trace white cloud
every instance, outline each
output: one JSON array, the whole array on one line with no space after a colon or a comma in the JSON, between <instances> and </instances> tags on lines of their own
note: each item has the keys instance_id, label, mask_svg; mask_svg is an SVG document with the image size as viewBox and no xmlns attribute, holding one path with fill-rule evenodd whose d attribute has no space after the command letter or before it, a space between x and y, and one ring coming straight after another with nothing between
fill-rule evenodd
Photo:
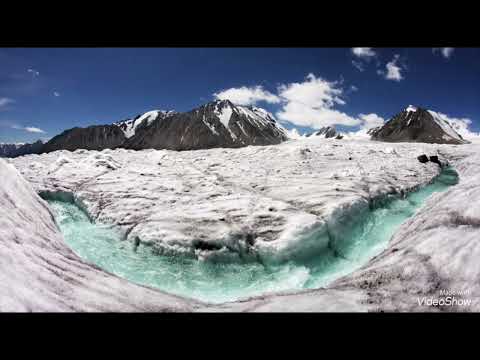
<instances>
[{"instance_id":1,"label":"white cloud","mask_svg":"<svg viewBox=\"0 0 480 360\"><path fill-rule=\"evenodd\" d=\"M336 109L336 105L345 105L344 92L341 87L342 81L330 82L309 73L302 82L297 82L279 85L275 94L264 90L261 86L232 88L213 94L218 99L228 99L239 105L249 105L259 101L265 101L270 103L279 104L280 108L275 114L279 121L303 127L309 127L315 129L331 125L370 127L377 126L383 123L383 119L375 114L361 114L357 117L353 117ZM353 85L348 88L346 93L357 91L359 89Z\"/></svg>"},{"instance_id":2,"label":"white cloud","mask_svg":"<svg viewBox=\"0 0 480 360\"><path fill-rule=\"evenodd\" d=\"M386 72L379 70L376 72L380 75L384 76L385 79L390 80L396 81L400 81L404 78L401 73L402 69L398 64L398 62L400 58L400 57L397 53L391 61L386 64Z\"/></svg>"},{"instance_id":3,"label":"white cloud","mask_svg":"<svg viewBox=\"0 0 480 360\"><path fill-rule=\"evenodd\" d=\"M54 90L53 94L55 97L59 97L60 95L60 93L55 91Z\"/></svg>"},{"instance_id":4,"label":"white cloud","mask_svg":"<svg viewBox=\"0 0 480 360\"><path fill-rule=\"evenodd\" d=\"M368 114L359 114L359 118L361 122L358 130L344 133L344 137L349 138L370 139L370 135L368 133L369 130L375 127L382 126L384 125L385 121L383 118L374 113Z\"/></svg>"},{"instance_id":5,"label":"white cloud","mask_svg":"<svg viewBox=\"0 0 480 360\"><path fill-rule=\"evenodd\" d=\"M359 124L359 120L353 118L342 112L333 109L325 108L318 108L307 106L301 103L289 102L276 114L279 120L289 122L299 126L308 127L315 129L318 129L325 126L336 125L354 126Z\"/></svg>"},{"instance_id":6,"label":"white cloud","mask_svg":"<svg viewBox=\"0 0 480 360\"><path fill-rule=\"evenodd\" d=\"M4 97L2 98L0 98L0 111L3 107L3 109L7 108L8 105L15 102L13 99Z\"/></svg>"},{"instance_id":7,"label":"white cloud","mask_svg":"<svg viewBox=\"0 0 480 360\"><path fill-rule=\"evenodd\" d=\"M350 49L355 56L366 59L376 56L375 50L374 52L371 47L355 47Z\"/></svg>"},{"instance_id":8,"label":"white cloud","mask_svg":"<svg viewBox=\"0 0 480 360\"><path fill-rule=\"evenodd\" d=\"M258 102L263 101L269 103L279 103L280 99L275 95L266 90L264 90L262 86L248 87L244 86L239 88L232 88L221 91L213 94L214 97L221 100L227 99L238 105L254 105Z\"/></svg>"},{"instance_id":9,"label":"white cloud","mask_svg":"<svg viewBox=\"0 0 480 360\"><path fill-rule=\"evenodd\" d=\"M369 129L383 125L385 121L383 118L374 113L369 113L371 114L359 114L359 117L362 121L361 128L368 129Z\"/></svg>"},{"instance_id":10,"label":"white cloud","mask_svg":"<svg viewBox=\"0 0 480 360\"><path fill-rule=\"evenodd\" d=\"M14 124L10 126L12 129L21 130L34 133L46 133L45 131L39 128L35 127L27 127L21 126Z\"/></svg>"},{"instance_id":11,"label":"white cloud","mask_svg":"<svg viewBox=\"0 0 480 360\"><path fill-rule=\"evenodd\" d=\"M306 134L301 135L298 130L297 128L293 128L289 130L287 128L286 131L288 134L289 138L294 139L298 139L305 138L306 136Z\"/></svg>"},{"instance_id":12,"label":"white cloud","mask_svg":"<svg viewBox=\"0 0 480 360\"><path fill-rule=\"evenodd\" d=\"M361 62L353 60L352 61L352 65L361 72L365 71L364 70L364 66Z\"/></svg>"},{"instance_id":13,"label":"white cloud","mask_svg":"<svg viewBox=\"0 0 480 360\"><path fill-rule=\"evenodd\" d=\"M41 129L34 127L25 127L24 130L28 132L37 133L45 133L45 131Z\"/></svg>"},{"instance_id":14,"label":"white cloud","mask_svg":"<svg viewBox=\"0 0 480 360\"><path fill-rule=\"evenodd\" d=\"M285 85L280 85L278 89L280 98L288 102L293 102L302 103L305 105L312 107L333 107L335 103L340 104L346 104L340 97L342 94L342 89L336 87L338 83L334 82L329 82L321 78L317 78L314 74L310 73L306 77L305 81L301 83L292 83Z\"/></svg>"},{"instance_id":15,"label":"white cloud","mask_svg":"<svg viewBox=\"0 0 480 360\"><path fill-rule=\"evenodd\" d=\"M37 76L41 75L40 74L37 70L29 68L27 71L27 72L31 73L34 77Z\"/></svg>"},{"instance_id":16,"label":"white cloud","mask_svg":"<svg viewBox=\"0 0 480 360\"><path fill-rule=\"evenodd\" d=\"M369 63L371 59L377 59L378 64L377 53L369 47L356 47L351 49L352 54L358 59L356 59L351 62L354 67L362 73L365 69L366 63Z\"/></svg>"},{"instance_id":17,"label":"white cloud","mask_svg":"<svg viewBox=\"0 0 480 360\"><path fill-rule=\"evenodd\" d=\"M432 49L433 53L436 53L438 50L442 55L442 56L448 59L453 54L454 50L454 48L446 47L442 48L434 48Z\"/></svg>"},{"instance_id":18,"label":"white cloud","mask_svg":"<svg viewBox=\"0 0 480 360\"><path fill-rule=\"evenodd\" d=\"M299 126L307 126L316 129L320 128L324 126L339 124L339 125L352 126L358 125L360 121L332 108L337 104L343 105L345 102L341 97L343 90L337 87L337 82L329 82L321 78L317 78L314 74L308 74L304 82L282 85L278 88L279 96L282 100L283 104L282 109L276 113L279 120L289 122Z\"/></svg>"}]
</instances>

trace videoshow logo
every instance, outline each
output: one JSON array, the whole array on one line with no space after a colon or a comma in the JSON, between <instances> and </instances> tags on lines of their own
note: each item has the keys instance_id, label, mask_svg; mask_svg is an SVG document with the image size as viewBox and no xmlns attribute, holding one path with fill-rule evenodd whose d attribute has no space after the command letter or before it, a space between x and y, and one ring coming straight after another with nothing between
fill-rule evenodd
<instances>
[{"instance_id":1,"label":"videoshow logo","mask_svg":"<svg viewBox=\"0 0 480 360\"><path fill-rule=\"evenodd\" d=\"M417 301L420 307L421 306L470 306L474 304L474 302L470 297L470 290L458 291L454 291L442 289L439 293L440 297L427 297L417 298Z\"/></svg>"}]
</instances>

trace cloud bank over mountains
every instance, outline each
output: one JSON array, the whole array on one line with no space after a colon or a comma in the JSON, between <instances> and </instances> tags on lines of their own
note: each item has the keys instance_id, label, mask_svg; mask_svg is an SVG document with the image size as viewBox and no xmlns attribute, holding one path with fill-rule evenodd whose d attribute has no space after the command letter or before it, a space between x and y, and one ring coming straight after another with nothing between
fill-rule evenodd
<instances>
[{"instance_id":1,"label":"cloud bank over mountains","mask_svg":"<svg viewBox=\"0 0 480 360\"><path fill-rule=\"evenodd\" d=\"M315 129L333 125L352 126L368 126L373 122L378 123L382 118L376 114L360 115L355 118L336 108L346 104L345 92L340 81L328 81L309 72L302 81L278 85L275 93L265 90L261 85L249 87L244 86L236 88L225 89L212 95L217 99L228 99L234 103L241 105L256 105L260 102L279 105L279 109L275 114L279 121L303 127L309 127Z\"/></svg>"}]
</instances>

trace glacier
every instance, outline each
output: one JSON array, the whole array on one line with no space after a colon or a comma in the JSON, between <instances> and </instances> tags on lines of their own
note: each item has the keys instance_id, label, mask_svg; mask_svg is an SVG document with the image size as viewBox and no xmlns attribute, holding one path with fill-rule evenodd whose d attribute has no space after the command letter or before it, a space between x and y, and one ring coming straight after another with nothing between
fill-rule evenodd
<instances>
[{"instance_id":1,"label":"glacier","mask_svg":"<svg viewBox=\"0 0 480 360\"><path fill-rule=\"evenodd\" d=\"M2 220L9 219L2 227L2 245L10 249L2 255L2 269L9 267L8 260L28 251L31 258L17 261L10 272L4 272L0 309L49 310L57 308L74 311L79 309L141 311L177 310L186 311L328 311L450 310L420 306L415 300L416 295L429 296L441 288L467 289L478 295L479 271L474 259L480 249L477 240L480 209L475 201L480 195L478 173L480 162L478 145L450 145L370 142L366 140L301 139L270 146L188 151L148 150L60 151L39 155L29 155L9 160L27 181L3 161L1 171L25 192L25 204L8 185L2 184ZM435 163L420 164L416 159L421 154L434 155L454 166L460 176L460 183L445 192L433 195L417 213L402 225L392 238L387 248L360 269L337 280L322 289L258 296L250 299L215 305L187 299L130 283L81 260L66 246L49 209L37 193L47 198L68 199L84 210L93 221L115 227L125 240L149 245L162 254L189 256L203 260L233 261L238 258L277 263L320 250L373 201L387 194L403 194L429 183L441 170ZM41 258L54 263L61 262L63 267L45 281L37 279L37 271L31 271L33 266L39 266L38 277L49 267ZM47 300L24 295L24 289L30 282L32 290L51 295ZM135 305L119 295L126 291L137 294L143 300ZM65 281L62 277L73 277L77 273L84 274L88 282ZM65 255L74 260L75 265L65 268ZM75 296L76 292L84 293L87 284L90 290L89 296ZM38 223L34 219L38 212L44 219ZM58 248L47 253L49 244L54 244ZM16 214L15 206L24 210L26 214ZM13 270L23 274L24 278L12 275ZM22 247L11 246L21 240ZM468 310L478 310L478 304ZM28 235L29 227L36 230Z\"/></svg>"}]
</instances>

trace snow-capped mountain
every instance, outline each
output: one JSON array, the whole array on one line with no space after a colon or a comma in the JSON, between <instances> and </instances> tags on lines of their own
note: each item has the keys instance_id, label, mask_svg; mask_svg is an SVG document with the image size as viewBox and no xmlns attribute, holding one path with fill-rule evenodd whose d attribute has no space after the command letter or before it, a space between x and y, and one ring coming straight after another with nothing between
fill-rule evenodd
<instances>
[{"instance_id":1,"label":"snow-capped mountain","mask_svg":"<svg viewBox=\"0 0 480 360\"><path fill-rule=\"evenodd\" d=\"M326 126L321 128L317 131L313 132L306 136L310 137L314 136L326 138L331 138L335 137L339 135L337 132L335 127L333 126Z\"/></svg>"},{"instance_id":2,"label":"snow-capped mountain","mask_svg":"<svg viewBox=\"0 0 480 360\"><path fill-rule=\"evenodd\" d=\"M41 152L43 145L43 141L39 140L33 143L26 143L8 144L0 143L0 157L15 157L30 154L37 154Z\"/></svg>"},{"instance_id":3,"label":"snow-capped mountain","mask_svg":"<svg viewBox=\"0 0 480 360\"><path fill-rule=\"evenodd\" d=\"M174 111L154 110L141 114L132 119L128 119L118 122L114 123L114 125L118 126L124 133L127 139L134 136L137 130L150 125L154 121L162 119L177 112Z\"/></svg>"},{"instance_id":4,"label":"snow-capped mountain","mask_svg":"<svg viewBox=\"0 0 480 360\"><path fill-rule=\"evenodd\" d=\"M408 107L388 121L383 127L369 130L373 140L377 140L389 142L415 142L434 143L457 144L464 144L469 142L457 133L450 123L436 112L409 105Z\"/></svg>"},{"instance_id":5,"label":"snow-capped mountain","mask_svg":"<svg viewBox=\"0 0 480 360\"><path fill-rule=\"evenodd\" d=\"M264 145L277 144L288 139L287 131L274 119L273 115L261 108L235 105L228 100L218 100L201 106L191 111L183 113L172 113L152 123L143 130L128 138L122 147L133 149L145 149L149 148L160 149L183 150L204 149L218 147L239 147L251 145Z\"/></svg>"}]
</instances>

